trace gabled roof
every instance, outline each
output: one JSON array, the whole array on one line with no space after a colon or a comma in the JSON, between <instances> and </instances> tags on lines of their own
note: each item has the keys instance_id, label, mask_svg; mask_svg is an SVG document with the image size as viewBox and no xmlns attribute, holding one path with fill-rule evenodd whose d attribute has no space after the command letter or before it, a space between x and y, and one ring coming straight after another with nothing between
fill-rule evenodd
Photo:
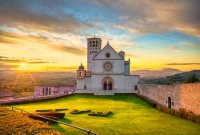
<instances>
[{"instance_id":1,"label":"gabled roof","mask_svg":"<svg viewBox=\"0 0 200 135\"><path fill-rule=\"evenodd\" d=\"M109 59L119 59L123 60L125 59L121 57L109 44L109 41L106 46L93 58L93 60L98 59L106 59L105 55L106 53L110 53L111 54L111 58Z\"/></svg>"}]
</instances>

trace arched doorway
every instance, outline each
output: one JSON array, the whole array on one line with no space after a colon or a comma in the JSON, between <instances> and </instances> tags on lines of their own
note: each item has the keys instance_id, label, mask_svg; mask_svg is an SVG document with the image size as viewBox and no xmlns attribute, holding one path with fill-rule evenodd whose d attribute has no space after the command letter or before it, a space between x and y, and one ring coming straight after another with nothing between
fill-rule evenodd
<instances>
[{"instance_id":1,"label":"arched doorway","mask_svg":"<svg viewBox=\"0 0 200 135\"><path fill-rule=\"evenodd\" d=\"M108 76L103 78L101 83L102 85L102 90L113 90L114 88L114 82L112 78Z\"/></svg>"},{"instance_id":2,"label":"arched doorway","mask_svg":"<svg viewBox=\"0 0 200 135\"><path fill-rule=\"evenodd\" d=\"M134 88L136 91L138 88L136 84Z\"/></svg>"},{"instance_id":3,"label":"arched doorway","mask_svg":"<svg viewBox=\"0 0 200 135\"><path fill-rule=\"evenodd\" d=\"M107 82L105 81L103 85L103 90L107 90Z\"/></svg>"},{"instance_id":4,"label":"arched doorway","mask_svg":"<svg viewBox=\"0 0 200 135\"><path fill-rule=\"evenodd\" d=\"M109 81L108 88L108 90L112 90L112 83L113 82Z\"/></svg>"},{"instance_id":5,"label":"arched doorway","mask_svg":"<svg viewBox=\"0 0 200 135\"><path fill-rule=\"evenodd\" d=\"M168 108L171 108L171 97L168 97Z\"/></svg>"}]
</instances>

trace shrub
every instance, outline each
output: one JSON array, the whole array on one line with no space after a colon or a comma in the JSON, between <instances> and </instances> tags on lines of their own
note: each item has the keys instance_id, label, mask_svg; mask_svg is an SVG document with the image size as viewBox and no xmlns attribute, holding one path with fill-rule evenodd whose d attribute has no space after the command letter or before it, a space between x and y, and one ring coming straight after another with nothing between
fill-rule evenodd
<instances>
[{"instance_id":1,"label":"shrub","mask_svg":"<svg viewBox=\"0 0 200 135\"><path fill-rule=\"evenodd\" d=\"M49 109L47 110L36 110L36 112L50 112L52 110Z\"/></svg>"},{"instance_id":2,"label":"shrub","mask_svg":"<svg viewBox=\"0 0 200 135\"><path fill-rule=\"evenodd\" d=\"M64 109L55 109L55 111L60 111L69 110L66 108L62 108Z\"/></svg>"},{"instance_id":3,"label":"shrub","mask_svg":"<svg viewBox=\"0 0 200 135\"><path fill-rule=\"evenodd\" d=\"M92 110L79 110L75 109L71 111L70 114L77 114L89 112Z\"/></svg>"},{"instance_id":4,"label":"shrub","mask_svg":"<svg viewBox=\"0 0 200 135\"><path fill-rule=\"evenodd\" d=\"M41 113L35 113L36 115L40 115L51 116L59 118L64 118L65 114L65 113L51 112L45 112Z\"/></svg>"},{"instance_id":5,"label":"shrub","mask_svg":"<svg viewBox=\"0 0 200 135\"><path fill-rule=\"evenodd\" d=\"M109 112L92 112L88 113L88 115L93 116L106 116L112 113L110 112L112 111L107 111Z\"/></svg>"},{"instance_id":6,"label":"shrub","mask_svg":"<svg viewBox=\"0 0 200 135\"><path fill-rule=\"evenodd\" d=\"M39 116L33 115L29 115L29 118L31 118L35 120L39 120L44 122L48 122L49 124L56 123L58 122L52 121L52 120L54 120L58 121L58 118L56 117L44 115L37 115ZM48 119L44 119L46 118L48 118ZM38 117L41 116L43 117ZM51 119L52 119L51 121L50 119ZM44 117L45 117L45 118L44 118Z\"/></svg>"},{"instance_id":7,"label":"shrub","mask_svg":"<svg viewBox=\"0 0 200 135\"><path fill-rule=\"evenodd\" d=\"M185 81L185 83L190 83L199 82L200 81L196 74L194 73L193 73L190 75L189 76Z\"/></svg>"},{"instance_id":8,"label":"shrub","mask_svg":"<svg viewBox=\"0 0 200 135\"><path fill-rule=\"evenodd\" d=\"M197 116L196 118L195 116L196 122L200 124L200 116Z\"/></svg>"},{"instance_id":9,"label":"shrub","mask_svg":"<svg viewBox=\"0 0 200 135\"><path fill-rule=\"evenodd\" d=\"M36 112L53 112L60 111L69 110L66 108L62 108L64 109L53 109L41 110L36 110Z\"/></svg>"},{"instance_id":10,"label":"shrub","mask_svg":"<svg viewBox=\"0 0 200 135\"><path fill-rule=\"evenodd\" d=\"M181 108L180 107L179 111L174 109L172 109L159 105L157 105L156 108L161 111L171 114L176 116L181 117L194 122L200 123L200 115L197 115L190 111L191 112L187 112L185 109Z\"/></svg>"}]
</instances>

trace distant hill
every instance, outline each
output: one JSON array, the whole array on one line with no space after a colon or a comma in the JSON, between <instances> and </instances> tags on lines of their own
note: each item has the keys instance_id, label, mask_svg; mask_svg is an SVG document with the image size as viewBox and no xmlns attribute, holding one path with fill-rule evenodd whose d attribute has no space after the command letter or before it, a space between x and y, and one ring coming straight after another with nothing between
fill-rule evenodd
<instances>
[{"instance_id":1,"label":"distant hill","mask_svg":"<svg viewBox=\"0 0 200 135\"><path fill-rule=\"evenodd\" d=\"M194 71L184 72L180 73L169 76L158 78L154 79L156 78L149 79L151 78L143 79L140 80L146 84L159 84L174 83L183 83L186 79L190 75L193 73L195 73L200 80L200 70L192 70Z\"/></svg>"},{"instance_id":2,"label":"distant hill","mask_svg":"<svg viewBox=\"0 0 200 135\"><path fill-rule=\"evenodd\" d=\"M132 71L131 74L134 75L140 75L140 78L145 79L151 79L160 78L172 75L183 72L177 69L167 68L166 69L158 70L142 70Z\"/></svg>"}]
</instances>

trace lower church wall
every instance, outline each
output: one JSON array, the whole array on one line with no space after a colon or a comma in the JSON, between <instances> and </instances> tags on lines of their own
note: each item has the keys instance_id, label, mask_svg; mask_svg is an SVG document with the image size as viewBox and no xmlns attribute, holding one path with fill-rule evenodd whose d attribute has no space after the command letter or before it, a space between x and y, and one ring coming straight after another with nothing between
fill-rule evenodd
<instances>
[{"instance_id":1,"label":"lower church wall","mask_svg":"<svg viewBox=\"0 0 200 135\"><path fill-rule=\"evenodd\" d=\"M105 76L106 78L106 75L93 75L91 78L92 87L91 85L92 90L102 90L102 81ZM109 77L111 77L113 79L114 83L114 90L119 90L117 89L122 90L124 89L124 76L122 75L109 75Z\"/></svg>"},{"instance_id":2,"label":"lower church wall","mask_svg":"<svg viewBox=\"0 0 200 135\"><path fill-rule=\"evenodd\" d=\"M164 105L162 106L168 107L168 102L169 104L168 97L172 98L171 99L171 108L178 110L181 108L185 109L187 111L191 111L196 114L200 114L200 83L194 83L190 84L185 84L167 85L158 85L140 84L139 94L144 96L148 98L153 100L159 104Z\"/></svg>"},{"instance_id":3,"label":"lower church wall","mask_svg":"<svg viewBox=\"0 0 200 135\"><path fill-rule=\"evenodd\" d=\"M124 76L124 91L132 91L136 91L138 86L139 78L139 76ZM135 86L136 86L136 90L135 90Z\"/></svg>"},{"instance_id":4,"label":"lower church wall","mask_svg":"<svg viewBox=\"0 0 200 135\"><path fill-rule=\"evenodd\" d=\"M77 82L77 88L75 89L79 90L83 90L84 89L85 81L84 79L78 79Z\"/></svg>"}]
</instances>

